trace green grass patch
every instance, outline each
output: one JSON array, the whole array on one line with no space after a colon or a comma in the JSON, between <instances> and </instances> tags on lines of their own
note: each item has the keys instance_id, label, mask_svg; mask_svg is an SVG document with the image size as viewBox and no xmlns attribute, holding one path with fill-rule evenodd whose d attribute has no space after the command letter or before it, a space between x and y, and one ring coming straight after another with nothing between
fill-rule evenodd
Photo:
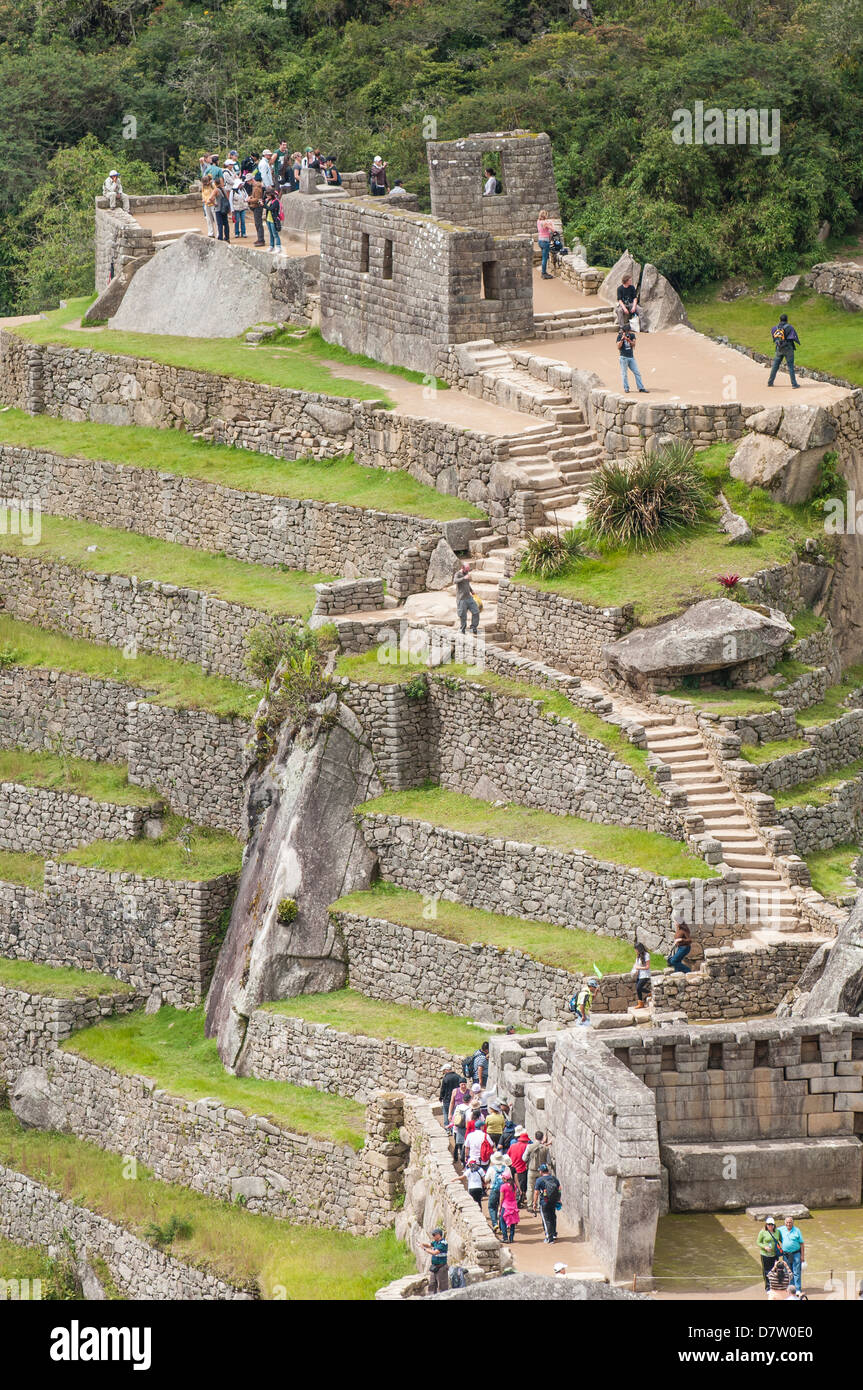
<instances>
[{"instance_id":1,"label":"green grass patch","mask_svg":"<svg viewBox=\"0 0 863 1390\"><path fill-rule=\"evenodd\" d=\"M718 715L739 716L777 711L779 706L774 698L766 692L741 688L704 686L691 688L682 685L676 688L662 691L662 695L690 703L696 707Z\"/></svg>"},{"instance_id":2,"label":"green grass patch","mask_svg":"<svg viewBox=\"0 0 863 1390\"><path fill-rule=\"evenodd\" d=\"M833 773L795 785L785 791L773 793L777 809L799 805L820 806L828 804L834 790L843 783L863 774L863 758L859 758Z\"/></svg>"},{"instance_id":3,"label":"green grass patch","mask_svg":"<svg viewBox=\"0 0 863 1390\"><path fill-rule=\"evenodd\" d=\"M67 757L45 752L32 752L18 748L0 749L0 782L16 783L24 786L72 793L98 801L127 806L146 807L159 799L159 794L148 788L132 785L128 780L127 766L93 762L75 757Z\"/></svg>"},{"instance_id":4,"label":"green grass patch","mask_svg":"<svg viewBox=\"0 0 863 1390\"><path fill-rule=\"evenodd\" d=\"M284 1083L232 1076L223 1068L215 1040L204 1037L204 1008L186 1011L165 1007L152 1016L143 1013L109 1019L78 1033L62 1047L125 1074L149 1076L171 1094L195 1101L209 1096L248 1114L260 1114L291 1130L361 1149L364 1141L364 1107L342 1097Z\"/></svg>"},{"instance_id":5,"label":"green grass patch","mask_svg":"<svg viewBox=\"0 0 863 1390\"><path fill-rule=\"evenodd\" d=\"M379 661L379 653L387 651L384 646L356 656L340 656L335 673L355 681L382 684L405 684L424 672L434 680L465 680L477 683L497 694L535 701L549 717L570 719L585 736L596 740L644 781L653 795L660 795L648 761L648 752L632 744L620 727L609 723L597 715L574 704L561 692L513 679L487 670L479 671L463 663L450 663L432 670L419 664L399 665Z\"/></svg>"},{"instance_id":6,"label":"green grass patch","mask_svg":"<svg viewBox=\"0 0 863 1390\"><path fill-rule=\"evenodd\" d=\"M164 1228L175 1217L188 1223L190 1234L174 1238L168 1252L189 1264L207 1269L237 1286L260 1291L263 1298L285 1297L292 1301L339 1301L372 1299L376 1290L393 1279L415 1272L415 1261L390 1230L373 1239L338 1232L319 1225L295 1226L154 1178L145 1166L138 1162L134 1181L127 1178L124 1158L69 1135L22 1128L9 1111L0 1112L0 1163L50 1186L68 1200L99 1213L143 1238L153 1224Z\"/></svg>"},{"instance_id":7,"label":"green grass patch","mask_svg":"<svg viewBox=\"0 0 863 1390\"><path fill-rule=\"evenodd\" d=\"M740 758L753 765L762 765L785 755L809 750L811 746L808 742L802 739L790 739L769 741L756 746L750 745L742 745L740 752Z\"/></svg>"},{"instance_id":8,"label":"green grass patch","mask_svg":"<svg viewBox=\"0 0 863 1390\"><path fill-rule=\"evenodd\" d=\"M58 562L88 572L120 574L196 590L271 614L307 618L315 605L314 583L329 581L333 576L289 570L243 562L218 554L209 554L183 545L80 521L41 514L41 540L37 546L25 545L23 536L0 534L0 551L28 559Z\"/></svg>"},{"instance_id":9,"label":"green grass patch","mask_svg":"<svg viewBox=\"0 0 863 1390\"><path fill-rule=\"evenodd\" d=\"M440 379L406 367L384 363L360 353L353 352L339 345L327 342L322 336L320 328L310 328L302 337L292 336L290 330L280 332L266 342L268 347L278 346L301 357L386 372L423 386L433 382L436 390L449 390L448 383Z\"/></svg>"},{"instance_id":10,"label":"green grass patch","mask_svg":"<svg viewBox=\"0 0 863 1390\"><path fill-rule=\"evenodd\" d=\"M154 702L169 708L204 709L220 716L252 716L260 699L260 691L225 678L210 675L193 663L148 654L126 659L118 648L51 631L0 613L0 669L9 666L65 671L107 681L115 681L142 691Z\"/></svg>"},{"instance_id":11,"label":"green grass patch","mask_svg":"<svg viewBox=\"0 0 863 1390\"><path fill-rule=\"evenodd\" d=\"M72 456L176 474L213 484L262 494L335 503L435 519L482 518L485 514L478 508L420 482L406 472L359 466L351 457L326 460L282 460L241 448L210 444L180 430L60 420L48 415L31 416L15 408L0 412L0 443L50 450L64 456Z\"/></svg>"},{"instance_id":12,"label":"green grass patch","mask_svg":"<svg viewBox=\"0 0 863 1390\"><path fill-rule=\"evenodd\" d=\"M30 993L65 999L85 999L107 994L128 994L132 992L131 986L114 978L99 973L67 968L56 968L24 960L0 959L0 985Z\"/></svg>"},{"instance_id":13,"label":"green grass patch","mask_svg":"<svg viewBox=\"0 0 863 1390\"><path fill-rule=\"evenodd\" d=\"M835 902L854 893L856 889L855 881L845 882L852 873L853 864L861 855L860 845L850 844L843 844L827 850L818 851L804 857L809 870L812 885L823 897Z\"/></svg>"},{"instance_id":14,"label":"green grass patch","mask_svg":"<svg viewBox=\"0 0 863 1390\"><path fill-rule=\"evenodd\" d=\"M804 609L793 616L791 620L797 639L804 639L823 631L825 627L825 619L817 615L810 609Z\"/></svg>"},{"instance_id":15,"label":"green grass patch","mask_svg":"<svg viewBox=\"0 0 863 1390\"><path fill-rule=\"evenodd\" d=\"M437 899L429 916L429 898L381 880L370 889L347 895L333 905L330 911L344 911L387 921L419 931L424 931L467 945L477 941L504 950L517 950L540 962L576 974L590 974L596 965L604 975L630 971L634 959L632 947L623 941L574 928L565 928L534 920L524 920ZM651 951L653 969L665 969L665 958Z\"/></svg>"},{"instance_id":16,"label":"green grass patch","mask_svg":"<svg viewBox=\"0 0 863 1390\"><path fill-rule=\"evenodd\" d=\"M656 832L593 823L574 816L561 816L511 803L503 808L433 785L414 790L386 793L363 804L361 812L403 816L409 819L422 820L450 829L499 839L520 841L566 851L581 851L597 859L645 870L672 878L712 878L717 876L715 870L687 850L684 845Z\"/></svg>"},{"instance_id":17,"label":"green grass patch","mask_svg":"<svg viewBox=\"0 0 863 1390\"><path fill-rule=\"evenodd\" d=\"M456 1055L465 1055L476 1048L489 1035L483 1029L459 1017L372 999L347 988L327 993L303 995L263 1005L267 1011L301 1019L311 1023L324 1024L338 1031L382 1040L393 1039L406 1045L442 1048Z\"/></svg>"},{"instance_id":18,"label":"green grass patch","mask_svg":"<svg viewBox=\"0 0 863 1390\"><path fill-rule=\"evenodd\" d=\"M241 842L226 832L205 826L193 825L176 815L168 815L162 836L154 839L145 838L127 841L96 841L63 855L61 862L107 871L131 873L140 877L199 882L230 874L238 874L241 866L243 847Z\"/></svg>"},{"instance_id":19,"label":"green grass patch","mask_svg":"<svg viewBox=\"0 0 863 1390\"><path fill-rule=\"evenodd\" d=\"M798 712L797 721L801 726L808 727L830 723L850 712L850 707L845 703L848 697L863 685L863 665L856 665L848 668L844 673L841 681L826 690L821 701Z\"/></svg>"},{"instance_id":20,"label":"green grass patch","mask_svg":"<svg viewBox=\"0 0 863 1390\"><path fill-rule=\"evenodd\" d=\"M711 522L657 550L603 550L575 563L553 579L541 580L520 569L516 581L544 592L555 592L601 609L632 604L638 625L650 625L676 613L696 600L722 595L717 576L733 573L750 575L761 569L787 563L803 541L813 535L823 535L824 516L817 503L809 503L791 507L776 502L765 490L750 487L731 478L727 463L735 445L720 443L698 453L696 458L717 492L722 489L732 508L746 518L754 532L753 542L744 547L736 546Z\"/></svg>"},{"instance_id":21,"label":"green grass patch","mask_svg":"<svg viewBox=\"0 0 863 1390\"><path fill-rule=\"evenodd\" d=\"M798 332L803 346L796 354L798 365L840 377L863 386L863 342L858 314L844 310L828 298L807 289L797 291L785 310ZM686 308L693 326L700 331L715 336L727 336L731 342L752 348L771 358L774 352L769 330L776 323L780 310L768 303L767 295L747 295L729 302L719 300L713 290L687 298Z\"/></svg>"},{"instance_id":22,"label":"green grass patch","mask_svg":"<svg viewBox=\"0 0 863 1390\"><path fill-rule=\"evenodd\" d=\"M45 859L39 855L5 850L0 850L0 882L17 884L39 890L43 889Z\"/></svg>"},{"instance_id":23,"label":"green grass patch","mask_svg":"<svg viewBox=\"0 0 863 1390\"><path fill-rule=\"evenodd\" d=\"M34 1300L37 1296L33 1281L38 1281L38 1301L73 1301L78 1297L72 1275L71 1264L51 1258L44 1248L20 1246L0 1236L0 1280L7 1285L17 1280L19 1289L21 1281L30 1280L29 1293L23 1296ZM0 1294L0 1301L6 1301L10 1295L4 1289Z\"/></svg>"},{"instance_id":24,"label":"green grass patch","mask_svg":"<svg viewBox=\"0 0 863 1390\"><path fill-rule=\"evenodd\" d=\"M12 331L35 343L60 345L146 359L167 365L307 392L361 400L375 400L389 406L391 402L382 389L334 373L314 355L272 346L267 342L254 346L247 344L243 338L201 338L139 333L108 328L98 329L67 327L80 321L92 298L68 299L66 306L46 313L44 318L32 323L17 325Z\"/></svg>"}]
</instances>

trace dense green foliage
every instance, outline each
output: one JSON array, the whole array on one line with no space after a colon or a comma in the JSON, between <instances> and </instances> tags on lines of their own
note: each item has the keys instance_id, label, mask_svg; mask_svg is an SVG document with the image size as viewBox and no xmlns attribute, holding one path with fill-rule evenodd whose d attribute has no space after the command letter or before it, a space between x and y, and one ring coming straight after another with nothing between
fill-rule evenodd
<instances>
[{"instance_id":1,"label":"dense green foliage","mask_svg":"<svg viewBox=\"0 0 863 1390\"><path fill-rule=\"evenodd\" d=\"M5 224L0 247L0 297L9 311L79 288L85 279L74 231L111 163L132 187L182 188L205 147L255 149L280 137L336 151L343 169L362 167L379 151L412 188L426 192L423 142L435 120L439 137L519 126L548 130L552 136L567 227L582 232L593 260L607 265L626 245L687 287L735 271L776 276L816 251L815 232L824 217L840 235L859 210L863 183L862 0L723 0L593 0L593 18L567 0L117 0L7 0L0 11L0 187ZM782 144L776 157L747 146L677 145L672 139L672 112L699 101L724 108L779 108Z\"/></svg>"}]
</instances>

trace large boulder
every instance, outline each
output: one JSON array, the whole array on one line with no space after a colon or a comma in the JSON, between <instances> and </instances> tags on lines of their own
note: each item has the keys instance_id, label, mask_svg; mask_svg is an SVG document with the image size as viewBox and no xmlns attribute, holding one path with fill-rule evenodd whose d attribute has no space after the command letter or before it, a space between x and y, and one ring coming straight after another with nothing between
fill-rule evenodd
<instances>
[{"instance_id":1,"label":"large boulder","mask_svg":"<svg viewBox=\"0 0 863 1390\"><path fill-rule=\"evenodd\" d=\"M784 1013L790 1013L793 1017L814 1018L833 1013L845 1013L853 1016L863 1014L863 892L860 892L848 919L832 943L827 943L815 953L801 976Z\"/></svg>"},{"instance_id":2,"label":"large boulder","mask_svg":"<svg viewBox=\"0 0 863 1390\"><path fill-rule=\"evenodd\" d=\"M724 669L764 657L778 658L783 648L794 635L794 629L778 610L749 608L721 596L695 604L678 617L649 628L638 628L603 649L605 660L611 669L632 685L643 686L660 677L672 681L677 677Z\"/></svg>"},{"instance_id":3,"label":"large boulder","mask_svg":"<svg viewBox=\"0 0 863 1390\"><path fill-rule=\"evenodd\" d=\"M730 462L730 475L752 487L760 487L767 490L780 502L793 505L807 501L812 495L817 485L825 451L824 446L810 449L795 449L775 436L754 432L745 436L737 448Z\"/></svg>"},{"instance_id":4,"label":"large boulder","mask_svg":"<svg viewBox=\"0 0 863 1390\"><path fill-rule=\"evenodd\" d=\"M426 576L426 589L436 591L445 589L452 583L454 574L458 567L458 560L454 551L446 539L442 537L437 544L432 552Z\"/></svg>"},{"instance_id":5,"label":"large boulder","mask_svg":"<svg viewBox=\"0 0 863 1390\"><path fill-rule=\"evenodd\" d=\"M611 304L616 304L618 289L625 274L629 274L633 281L637 285L641 271L641 264L634 259L627 249L607 274L599 288L598 293L599 298Z\"/></svg>"},{"instance_id":6,"label":"large boulder","mask_svg":"<svg viewBox=\"0 0 863 1390\"><path fill-rule=\"evenodd\" d=\"M680 324L688 324L688 320L682 300L668 280L650 263L644 265L639 292L639 315L642 328L652 333Z\"/></svg>"},{"instance_id":7,"label":"large boulder","mask_svg":"<svg viewBox=\"0 0 863 1390\"><path fill-rule=\"evenodd\" d=\"M34 1066L23 1069L10 1089L9 1102L10 1108L22 1126L41 1130L64 1131L68 1126L65 1107L50 1082L47 1071L42 1067Z\"/></svg>"}]
</instances>

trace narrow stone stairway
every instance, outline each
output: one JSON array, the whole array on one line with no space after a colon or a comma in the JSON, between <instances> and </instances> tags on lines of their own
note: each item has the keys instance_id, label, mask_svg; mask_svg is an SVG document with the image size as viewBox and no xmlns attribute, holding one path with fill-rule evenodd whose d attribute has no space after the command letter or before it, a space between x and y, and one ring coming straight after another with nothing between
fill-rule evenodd
<instances>
[{"instance_id":1,"label":"narrow stone stairway","mask_svg":"<svg viewBox=\"0 0 863 1390\"><path fill-rule=\"evenodd\" d=\"M534 319L534 334L536 338L551 339L568 339L606 332L616 331L617 325L613 308L597 300L596 308L570 308L535 314Z\"/></svg>"}]
</instances>

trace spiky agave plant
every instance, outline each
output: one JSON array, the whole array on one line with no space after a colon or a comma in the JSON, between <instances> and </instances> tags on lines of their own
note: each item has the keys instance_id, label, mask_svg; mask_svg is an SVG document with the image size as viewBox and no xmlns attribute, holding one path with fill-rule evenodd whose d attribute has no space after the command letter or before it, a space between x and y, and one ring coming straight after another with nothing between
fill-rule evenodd
<instances>
[{"instance_id":1,"label":"spiky agave plant","mask_svg":"<svg viewBox=\"0 0 863 1390\"><path fill-rule=\"evenodd\" d=\"M531 535L528 539L522 562L524 569L529 573L544 579L550 579L560 574L574 561L583 557L584 550L582 533L575 527L562 532L549 532Z\"/></svg>"},{"instance_id":2,"label":"spiky agave plant","mask_svg":"<svg viewBox=\"0 0 863 1390\"><path fill-rule=\"evenodd\" d=\"M714 503L713 488L703 474L690 444L675 444L649 452L645 451L632 461L610 460L600 465L588 489L587 504L589 532L596 541L616 547L654 548L693 528L708 518Z\"/></svg>"}]
</instances>

